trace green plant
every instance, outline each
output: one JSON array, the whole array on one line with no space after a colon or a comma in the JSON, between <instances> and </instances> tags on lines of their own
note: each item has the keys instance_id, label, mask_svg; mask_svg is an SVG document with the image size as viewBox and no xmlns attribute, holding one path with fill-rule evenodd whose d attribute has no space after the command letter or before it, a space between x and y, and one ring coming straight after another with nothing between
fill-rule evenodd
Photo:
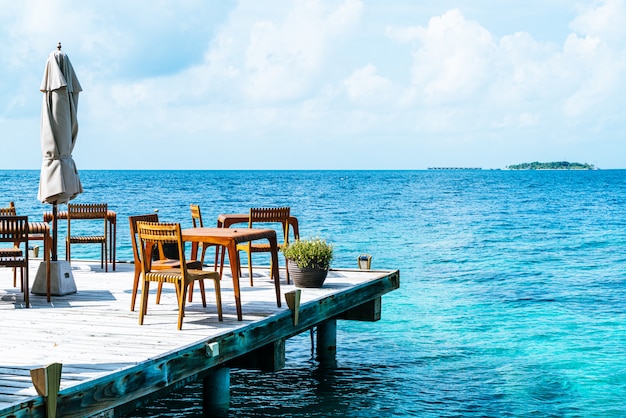
<instances>
[{"instance_id":1,"label":"green plant","mask_svg":"<svg viewBox=\"0 0 626 418\"><path fill-rule=\"evenodd\" d=\"M320 238L313 238L305 240L297 240L283 248L282 250L286 258L296 263L299 268L312 268L329 269L333 256L333 246Z\"/></svg>"}]
</instances>

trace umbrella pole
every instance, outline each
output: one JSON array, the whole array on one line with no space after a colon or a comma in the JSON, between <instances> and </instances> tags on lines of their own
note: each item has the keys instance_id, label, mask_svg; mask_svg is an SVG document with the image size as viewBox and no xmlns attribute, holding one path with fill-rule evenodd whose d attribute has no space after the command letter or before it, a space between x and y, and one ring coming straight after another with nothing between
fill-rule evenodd
<instances>
[{"instance_id":1,"label":"umbrella pole","mask_svg":"<svg viewBox=\"0 0 626 418\"><path fill-rule=\"evenodd\" d=\"M57 260L57 204L55 203L53 204L52 215L53 236L52 239L52 261L56 262Z\"/></svg>"}]
</instances>

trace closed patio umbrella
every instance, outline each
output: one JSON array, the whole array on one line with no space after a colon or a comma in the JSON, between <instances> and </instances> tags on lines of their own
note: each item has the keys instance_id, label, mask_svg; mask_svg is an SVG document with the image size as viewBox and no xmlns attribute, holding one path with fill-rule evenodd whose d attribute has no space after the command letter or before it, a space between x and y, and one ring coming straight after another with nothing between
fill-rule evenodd
<instances>
[{"instance_id":1,"label":"closed patio umbrella","mask_svg":"<svg viewBox=\"0 0 626 418\"><path fill-rule=\"evenodd\" d=\"M76 142L78 131L77 115L78 95L82 89L67 55L61 51L61 42L48 57L40 90L44 94L43 98L40 133L42 157L38 197L41 202L52 204L52 242L50 270L50 294L63 295L77 292L68 261L57 262L57 205L70 201L83 191L76 166L72 157L72 152ZM41 264L32 288L32 294L45 294L47 287L44 270Z\"/></svg>"},{"instance_id":2,"label":"closed patio umbrella","mask_svg":"<svg viewBox=\"0 0 626 418\"><path fill-rule=\"evenodd\" d=\"M40 89L44 94L43 99L40 137L41 135L42 164L38 195L38 199L43 203L49 203L53 205L53 230L52 261L57 261L57 205L71 200L83 191L76 166L72 157L72 152L76 142L78 132L77 111L79 93L82 89L67 55L62 51L60 42L55 50L48 57Z\"/></svg>"}]
</instances>

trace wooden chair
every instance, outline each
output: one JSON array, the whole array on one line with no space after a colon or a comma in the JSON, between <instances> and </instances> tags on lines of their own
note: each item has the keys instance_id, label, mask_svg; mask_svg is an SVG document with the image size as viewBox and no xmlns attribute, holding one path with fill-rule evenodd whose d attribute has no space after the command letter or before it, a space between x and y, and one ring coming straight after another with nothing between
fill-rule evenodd
<instances>
[{"instance_id":1,"label":"wooden chair","mask_svg":"<svg viewBox=\"0 0 626 418\"><path fill-rule=\"evenodd\" d=\"M142 325L147 309L149 286L150 282L171 283L175 284L178 303L178 330L182 329L182 321L184 316L186 293L191 283L199 281L203 307L206 307L206 299L204 287L204 279L212 279L215 288L217 312L219 321L223 321L219 273L212 271L204 271L200 269L190 269L185 261L184 248L180 224L176 223L144 222L138 221L137 228L141 248L142 284L141 301L139 319L139 324ZM179 268L163 270L157 270L153 268L152 253L154 245L169 243L177 245L181 262Z\"/></svg>"},{"instance_id":2,"label":"wooden chair","mask_svg":"<svg viewBox=\"0 0 626 418\"><path fill-rule=\"evenodd\" d=\"M7 207L0 207L0 216L16 216L16 208L13 201L11 201Z\"/></svg>"},{"instance_id":3,"label":"wooden chair","mask_svg":"<svg viewBox=\"0 0 626 418\"><path fill-rule=\"evenodd\" d=\"M101 266L108 272L108 235L107 220L108 204L68 204L67 225L66 250L66 260L71 261L71 244L100 244L101 248ZM103 221L103 234L87 235L73 235L71 226L72 222L78 220L82 220Z\"/></svg>"},{"instance_id":4,"label":"wooden chair","mask_svg":"<svg viewBox=\"0 0 626 418\"><path fill-rule=\"evenodd\" d=\"M29 231L28 216L0 216L0 243L10 243L13 245L5 251L0 252L0 267L21 268L21 289L24 294L24 304L29 308L29 282L28 253ZM20 249L23 242L24 250Z\"/></svg>"},{"instance_id":5,"label":"wooden chair","mask_svg":"<svg viewBox=\"0 0 626 418\"><path fill-rule=\"evenodd\" d=\"M201 211L200 206L195 204L190 204L190 208L192 220L192 224L194 228L199 227L204 227L203 223ZM220 245L215 245L216 248L214 266L214 271L217 271L217 266L219 262L220 266L220 278L223 273L223 259L220 264L220 259L219 255ZM202 243L202 250L201 255L200 262L204 265L206 250L213 245L204 243ZM222 254L225 252L223 250Z\"/></svg>"},{"instance_id":6,"label":"wooden chair","mask_svg":"<svg viewBox=\"0 0 626 418\"><path fill-rule=\"evenodd\" d=\"M52 245L52 238L50 234L38 233L33 233L32 230L29 234L29 241L43 241L43 251L47 251L51 253ZM8 207L0 208L0 216L13 216L17 215L15 204L11 200ZM16 279L15 268L14 271L14 286L16 286ZM47 259L49 260L52 258L50 253ZM45 259L45 254L43 258Z\"/></svg>"},{"instance_id":7,"label":"wooden chair","mask_svg":"<svg viewBox=\"0 0 626 418\"><path fill-rule=\"evenodd\" d=\"M0 248L0 257L22 257L22 252L20 248L15 246L12 247ZM12 200L7 207L0 208L0 216L15 216L17 215L15 206ZM13 267L13 286L16 287L17 285L17 267ZM21 276L21 280L23 280L23 271L24 270L20 269Z\"/></svg>"},{"instance_id":8,"label":"wooden chair","mask_svg":"<svg viewBox=\"0 0 626 418\"><path fill-rule=\"evenodd\" d=\"M279 248L288 244L290 207L280 207L278 208L250 208L248 227L252 229L255 223L267 224L268 223L280 223L282 227L283 238L281 243L280 234L276 234ZM249 274L250 280L250 285L253 286L252 253L266 252L270 252L270 247L269 243L257 243L247 242L237 246L237 252L242 251L247 252ZM289 283L289 271L285 262L286 268L287 283Z\"/></svg>"},{"instance_id":9,"label":"wooden chair","mask_svg":"<svg viewBox=\"0 0 626 418\"><path fill-rule=\"evenodd\" d=\"M129 216L130 235L132 244L134 259L134 276L130 310L134 311L139 281L142 272L141 253L141 248L138 236L137 222L159 222L157 213L152 214ZM157 270L162 270L176 268L180 268L180 260L167 258L163 249L163 245L158 245L156 252L153 252L152 261L152 269ZM201 263L193 260L186 260L188 269L202 269ZM162 290L162 283L159 282L157 294L156 303L159 304Z\"/></svg>"}]
</instances>

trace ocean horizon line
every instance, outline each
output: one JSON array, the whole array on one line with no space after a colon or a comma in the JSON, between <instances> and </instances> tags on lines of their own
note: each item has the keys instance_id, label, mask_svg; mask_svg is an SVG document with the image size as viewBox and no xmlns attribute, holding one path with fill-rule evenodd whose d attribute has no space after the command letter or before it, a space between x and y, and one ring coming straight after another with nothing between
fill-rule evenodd
<instances>
[{"instance_id":1,"label":"ocean horizon line","mask_svg":"<svg viewBox=\"0 0 626 418\"><path fill-rule=\"evenodd\" d=\"M114 168L110 169L98 168L79 168L78 172L90 171L117 172L176 171L193 172L419 172L426 171L433 172L466 171L566 171L572 172L603 171L613 171L626 170L626 167L620 168L597 168L593 170L575 169L520 169L494 168L468 167L438 167L433 166L426 168L416 168L406 169L402 168L392 169L362 169L358 168L354 169L347 168L343 169L308 169L286 168L274 168L270 169L264 168L238 169L207 169L185 168L167 168L163 169L155 168L136 169L124 168ZM17 169L5 168L1 168L0 172L19 171L25 172L40 171L40 168Z\"/></svg>"}]
</instances>

